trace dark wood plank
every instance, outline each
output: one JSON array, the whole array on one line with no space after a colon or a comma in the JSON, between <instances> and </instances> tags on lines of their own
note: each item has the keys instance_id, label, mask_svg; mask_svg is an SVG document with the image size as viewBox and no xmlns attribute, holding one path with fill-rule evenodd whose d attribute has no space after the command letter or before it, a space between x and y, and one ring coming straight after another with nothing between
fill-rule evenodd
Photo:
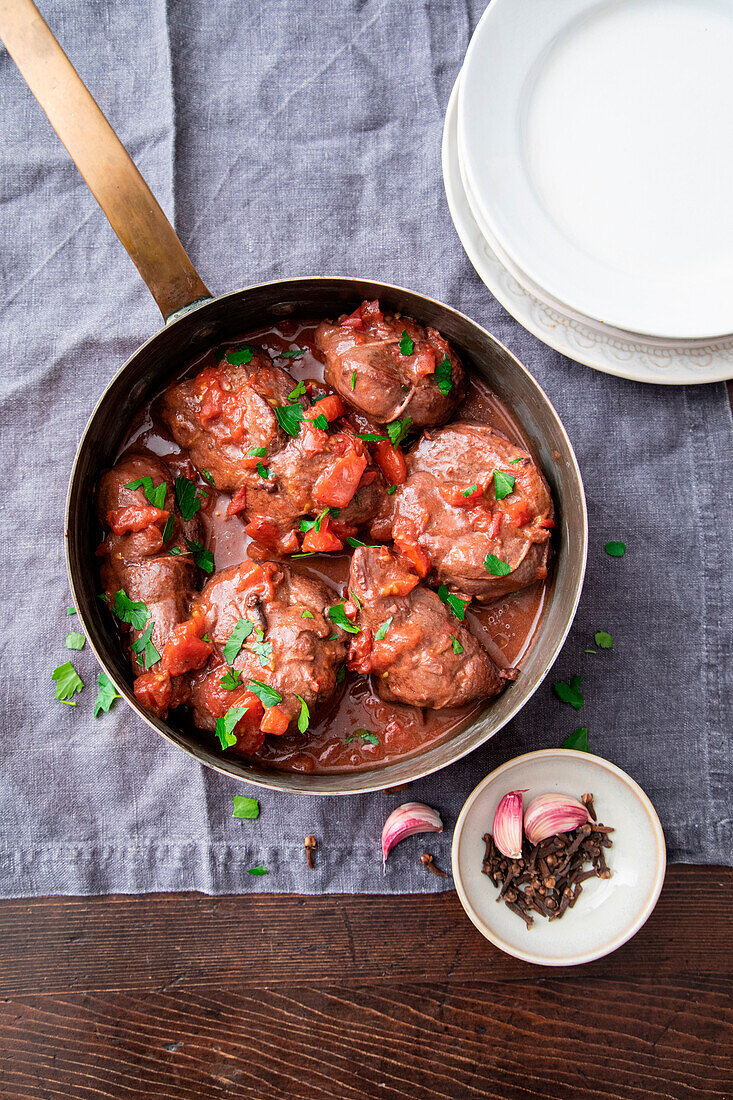
<instances>
[{"instance_id":1,"label":"dark wood plank","mask_svg":"<svg viewBox=\"0 0 733 1100\"><path fill-rule=\"evenodd\" d=\"M390 979L470 981L488 969L495 980L536 979L550 973L510 958L483 939L466 918L454 892L439 895L384 897L259 895L212 897L192 894L81 898L22 899L0 902L0 997L18 993L121 990L161 990L172 986L266 984ZM555 971L561 975L593 977L623 973L662 980L669 976L733 976L733 916L722 900L733 893L733 869L676 866L670 868L660 902L646 926L616 954L582 968Z\"/></svg>"},{"instance_id":2,"label":"dark wood plank","mask_svg":"<svg viewBox=\"0 0 733 1100\"><path fill-rule=\"evenodd\" d=\"M454 894L397 898L260 896L213 898L194 895L0 901L0 1097L17 1100L239 1097L261 1100L408 1098L597 1098L605 1100L733 1096L733 926L725 900L733 886L733 869L672 867L656 912L634 940L605 961L565 971L531 967L505 957L482 939L467 921Z\"/></svg>"}]
</instances>

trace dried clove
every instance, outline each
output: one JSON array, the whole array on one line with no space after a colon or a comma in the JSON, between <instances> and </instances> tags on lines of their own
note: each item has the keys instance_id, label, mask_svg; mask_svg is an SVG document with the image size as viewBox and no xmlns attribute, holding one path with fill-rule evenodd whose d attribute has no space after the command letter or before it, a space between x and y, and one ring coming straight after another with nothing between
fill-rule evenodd
<instances>
[{"instance_id":1,"label":"dried clove","mask_svg":"<svg viewBox=\"0 0 733 1100\"><path fill-rule=\"evenodd\" d=\"M533 912L553 920L560 919L569 908L573 908L582 892L582 883L591 878L609 878L611 873L603 850L613 845L609 835L614 830L597 822L592 795L587 794L578 805L588 819L572 831L547 837L534 844L525 838L519 858L510 858L500 851L492 835L488 833L483 838L486 846L482 869L499 892L497 901L502 901L530 927L534 920Z\"/></svg>"},{"instance_id":2,"label":"dried clove","mask_svg":"<svg viewBox=\"0 0 733 1100\"><path fill-rule=\"evenodd\" d=\"M439 877L449 877L448 873L440 869L435 865L433 856L429 853L425 853L420 856L420 861L430 872Z\"/></svg>"},{"instance_id":3,"label":"dried clove","mask_svg":"<svg viewBox=\"0 0 733 1100\"><path fill-rule=\"evenodd\" d=\"M316 850L317 844L315 837L311 835L305 837L304 846L306 853L307 865L309 869L313 869L314 865L313 852Z\"/></svg>"}]
</instances>

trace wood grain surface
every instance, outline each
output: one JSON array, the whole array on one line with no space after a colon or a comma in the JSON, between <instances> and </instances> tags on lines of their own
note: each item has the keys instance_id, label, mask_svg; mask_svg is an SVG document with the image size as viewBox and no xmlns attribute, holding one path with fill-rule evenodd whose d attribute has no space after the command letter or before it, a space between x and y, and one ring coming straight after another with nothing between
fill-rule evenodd
<instances>
[{"instance_id":1,"label":"wood grain surface","mask_svg":"<svg viewBox=\"0 0 733 1100\"><path fill-rule=\"evenodd\" d=\"M616 954L580 968L543 969L508 958L484 941L464 916L455 894L399 897L303 896L204 897L197 894L0 901L0 1096L13 1100L242 1097L256 1100L396 1098L642 1098L733 1097L733 922L727 902L733 890L733 869L671 867L659 905L644 929Z\"/></svg>"}]
</instances>

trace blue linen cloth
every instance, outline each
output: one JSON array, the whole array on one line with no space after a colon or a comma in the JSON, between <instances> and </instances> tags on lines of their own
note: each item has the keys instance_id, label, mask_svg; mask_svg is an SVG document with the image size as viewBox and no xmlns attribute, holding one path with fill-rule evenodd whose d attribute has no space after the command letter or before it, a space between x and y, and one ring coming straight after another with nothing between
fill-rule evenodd
<instances>
[{"instance_id":1,"label":"blue linen cloth","mask_svg":"<svg viewBox=\"0 0 733 1100\"><path fill-rule=\"evenodd\" d=\"M106 717L92 718L96 667L91 654L65 651L68 595L62 549L65 488L77 440L101 390L128 355L161 324L151 298L5 51L0 52L1 347L3 628L2 633L2 769L0 773L0 896L175 890L399 893L443 890L452 884L426 873L417 856L427 847L444 868L449 865L451 828L467 794L493 766L521 752L557 745L580 722L589 728L592 748L629 771L648 792L660 812L672 860L731 862L731 418L724 385L665 389L618 380L577 365L543 346L508 316L476 278L451 225L441 183L440 134L449 94L483 3L427 0L227 0L201 5L182 0L40 0L44 15L156 194L205 281L216 293L293 274L353 274L400 283L447 301L492 330L529 368L554 401L576 449L587 487L590 518L589 571L577 620L553 673L521 714L488 745L453 767L393 795L322 799L261 793L203 768L156 736L121 702ZM446 832L397 847L382 877L378 838L387 812L406 799L427 801L443 813ZM50 670L72 656L87 685L76 709L54 702ZM550 681L581 673L586 702L580 716L554 698ZM254 794L262 804L259 821L233 820L231 796ZM599 628L613 634L614 648L591 656L584 651ZM317 868L305 870L304 835L318 837ZM602 549L607 539L623 539L626 557L612 561ZM252 877L246 870L262 862L269 875Z\"/></svg>"}]
</instances>

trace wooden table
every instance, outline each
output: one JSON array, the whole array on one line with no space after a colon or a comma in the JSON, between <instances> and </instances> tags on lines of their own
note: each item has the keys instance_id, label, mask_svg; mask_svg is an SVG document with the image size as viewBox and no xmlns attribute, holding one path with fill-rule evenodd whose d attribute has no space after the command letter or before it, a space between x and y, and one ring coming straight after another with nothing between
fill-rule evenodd
<instances>
[{"instance_id":1,"label":"wooden table","mask_svg":"<svg viewBox=\"0 0 733 1100\"><path fill-rule=\"evenodd\" d=\"M656 911L638 935L614 955L581 968L560 970L533 967L504 956L481 937L465 917L455 894L404 897L294 896L203 897L198 894L0 901L0 1096L9 1100L99 1100L147 1097L194 1100L241 1097L269 1100L392 1098L577 1098L733 1097L733 922L728 900L733 890L733 870L672 866Z\"/></svg>"}]
</instances>

